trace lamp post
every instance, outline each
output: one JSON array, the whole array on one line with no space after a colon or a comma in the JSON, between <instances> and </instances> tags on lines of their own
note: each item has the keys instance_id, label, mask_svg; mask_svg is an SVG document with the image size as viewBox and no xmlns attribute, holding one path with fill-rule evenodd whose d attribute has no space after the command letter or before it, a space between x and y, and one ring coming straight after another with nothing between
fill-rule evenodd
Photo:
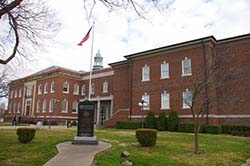
<instances>
[{"instance_id":1,"label":"lamp post","mask_svg":"<svg viewBox=\"0 0 250 166\"><path fill-rule=\"evenodd\" d=\"M141 107L142 117L141 121L142 123L142 128L144 128L143 122L144 120L144 115L143 110L144 112L144 107L148 106L148 104L142 96L140 103L139 101L138 105Z\"/></svg>"}]
</instances>

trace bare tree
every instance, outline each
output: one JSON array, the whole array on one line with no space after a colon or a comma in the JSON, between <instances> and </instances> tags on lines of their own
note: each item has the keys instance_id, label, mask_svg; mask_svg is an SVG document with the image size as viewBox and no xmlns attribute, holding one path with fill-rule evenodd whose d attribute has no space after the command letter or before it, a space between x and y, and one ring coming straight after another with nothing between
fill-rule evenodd
<instances>
[{"instance_id":1,"label":"bare tree","mask_svg":"<svg viewBox=\"0 0 250 166\"><path fill-rule=\"evenodd\" d=\"M1 74L0 77L0 99L3 98L8 98L8 94L9 86L8 81L9 83L8 77L7 70L4 69Z\"/></svg>"},{"instance_id":2,"label":"bare tree","mask_svg":"<svg viewBox=\"0 0 250 166\"><path fill-rule=\"evenodd\" d=\"M43 40L52 37L51 35L58 29L59 25L56 19L54 11L49 8L45 1L40 0L0 0L0 21L1 25L0 34L0 64L7 64L17 55L27 58L33 51L43 46Z\"/></svg>"},{"instance_id":3,"label":"bare tree","mask_svg":"<svg viewBox=\"0 0 250 166\"><path fill-rule=\"evenodd\" d=\"M2 102L0 102L0 119L3 118L3 117L6 112L6 103Z\"/></svg>"},{"instance_id":4,"label":"bare tree","mask_svg":"<svg viewBox=\"0 0 250 166\"><path fill-rule=\"evenodd\" d=\"M215 109L217 103L222 101L223 102L232 105L231 110L240 106L238 105L244 104L250 100L250 94L248 93L250 89L246 84L250 82L250 74L249 76L250 67L246 65L243 68L242 64L234 62L239 59L232 49L228 48L224 50L224 54L216 54L216 46L214 46L212 55L207 54L208 51L203 42L204 51L203 54L203 59L204 63L196 70L196 74L192 76L195 79L190 83L191 87L190 91L184 92L183 97L183 102L191 111L194 128L195 140L194 153L197 154L199 153L199 134L200 128L202 123L206 122L208 125L208 117L210 109ZM213 90L223 89L223 93L218 94L214 94ZM227 85L233 82L235 86L239 85L240 87L232 88L234 87Z\"/></svg>"},{"instance_id":5,"label":"bare tree","mask_svg":"<svg viewBox=\"0 0 250 166\"><path fill-rule=\"evenodd\" d=\"M175 1L171 0L164 1L164 5L160 4L159 2L161 1L157 0L151 0L147 1L135 0L83 0L84 4L84 9L86 13L87 18L89 19L92 17L93 11L96 5L99 3L103 5L107 8L109 12L113 12L119 10L129 10L127 11L134 12L140 18L145 18L145 14L146 14L148 10L153 8L159 11L162 11L165 8L167 8Z\"/></svg>"}]
</instances>

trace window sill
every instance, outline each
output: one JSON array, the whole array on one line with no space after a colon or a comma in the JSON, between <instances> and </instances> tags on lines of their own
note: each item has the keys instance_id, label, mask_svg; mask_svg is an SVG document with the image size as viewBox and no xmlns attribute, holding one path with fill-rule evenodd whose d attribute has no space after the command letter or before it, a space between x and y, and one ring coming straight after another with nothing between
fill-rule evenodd
<instances>
[{"instance_id":1,"label":"window sill","mask_svg":"<svg viewBox=\"0 0 250 166\"><path fill-rule=\"evenodd\" d=\"M184 110L190 109L190 107L182 107L182 109L186 109Z\"/></svg>"},{"instance_id":2,"label":"window sill","mask_svg":"<svg viewBox=\"0 0 250 166\"><path fill-rule=\"evenodd\" d=\"M67 94L70 92L63 91L62 93Z\"/></svg>"},{"instance_id":3,"label":"window sill","mask_svg":"<svg viewBox=\"0 0 250 166\"><path fill-rule=\"evenodd\" d=\"M44 94L48 94L48 92L44 92Z\"/></svg>"},{"instance_id":4,"label":"window sill","mask_svg":"<svg viewBox=\"0 0 250 166\"><path fill-rule=\"evenodd\" d=\"M170 108L160 108L160 110L170 110Z\"/></svg>"},{"instance_id":5,"label":"window sill","mask_svg":"<svg viewBox=\"0 0 250 166\"><path fill-rule=\"evenodd\" d=\"M181 77L192 76L192 72L191 74L184 74L186 75L182 74Z\"/></svg>"},{"instance_id":6,"label":"window sill","mask_svg":"<svg viewBox=\"0 0 250 166\"><path fill-rule=\"evenodd\" d=\"M141 80L141 82L146 82L150 81L150 79L148 80Z\"/></svg>"},{"instance_id":7,"label":"window sill","mask_svg":"<svg viewBox=\"0 0 250 166\"><path fill-rule=\"evenodd\" d=\"M50 91L50 93L54 93L56 91Z\"/></svg>"},{"instance_id":8,"label":"window sill","mask_svg":"<svg viewBox=\"0 0 250 166\"><path fill-rule=\"evenodd\" d=\"M67 111L65 112L66 111L61 111L61 113L69 113Z\"/></svg>"},{"instance_id":9,"label":"window sill","mask_svg":"<svg viewBox=\"0 0 250 166\"><path fill-rule=\"evenodd\" d=\"M72 114L77 114L77 112L72 112Z\"/></svg>"},{"instance_id":10,"label":"window sill","mask_svg":"<svg viewBox=\"0 0 250 166\"><path fill-rule=\"evenodd\" d=\"M160 78L160 80L165 80L171 78L169 77L163 77L165 78Z\"/></svg>"},{"instance_id":11,"label":"window sill","mask_svg":"<svg viewBox=\"0 0 250 166\"><path fill-rule=\"evenodd\" d=\"M79 93L73 93L73 95L79 95Z\"/></svg>"}]
</instances>

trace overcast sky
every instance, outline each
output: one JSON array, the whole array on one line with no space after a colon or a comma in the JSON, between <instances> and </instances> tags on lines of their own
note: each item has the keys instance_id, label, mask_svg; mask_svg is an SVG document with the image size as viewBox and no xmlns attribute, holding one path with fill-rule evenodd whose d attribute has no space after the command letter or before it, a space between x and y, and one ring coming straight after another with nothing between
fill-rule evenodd
<instances>
[{"instance_id":1,"label":"overcast sky","mask_svg":"<svg viewBox=\"0 0 250 166\"><path fill-rule=\"evenodd\" d=\"M148 20L136 19L131 12L127 12L107 13L106 9L102 6L96 6L94 12L95 25L94 34L94 54L99 48L104 60L104 67L108 67L108 64L122 60L124 60L123 56L130 54L155 48L199 38L211 35L214 35L216 39L220 39L250 33L250 0L171 0L162 7L168 10L160 12L151 9L145 14ZM87 32L90 26L86 20L85 12L83 8L83 0L66 1L58 0L50 0L49 3L57 12L62 25L53 43L50 43L47 52L39 52L34 56L32 61L25 63L25 69L19 73L19 77L27 75L51 66L56 65L76 70L83 70L88 71L90 62L91 38L86 42L81 47L77 45Z\"/></svg>"}]
</instances>

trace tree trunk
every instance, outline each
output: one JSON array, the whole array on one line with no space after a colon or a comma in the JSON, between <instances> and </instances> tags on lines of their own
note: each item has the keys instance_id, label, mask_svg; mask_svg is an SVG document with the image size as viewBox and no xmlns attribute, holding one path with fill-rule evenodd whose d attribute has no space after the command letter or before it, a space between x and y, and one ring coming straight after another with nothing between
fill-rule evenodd
<instances>
[{"instance_id":1,"label":"tree trunk","mask_svg":"<svg viewBox=\"0 0 250 166\"><path fill-rule=\"evenodd\" d=\"M194 125L195 131L195 148L194 153L197 154L199 153L199 136L198 138L199 134L199 130L198 117L196 117Z\"/></svg>"}]
</instances>

